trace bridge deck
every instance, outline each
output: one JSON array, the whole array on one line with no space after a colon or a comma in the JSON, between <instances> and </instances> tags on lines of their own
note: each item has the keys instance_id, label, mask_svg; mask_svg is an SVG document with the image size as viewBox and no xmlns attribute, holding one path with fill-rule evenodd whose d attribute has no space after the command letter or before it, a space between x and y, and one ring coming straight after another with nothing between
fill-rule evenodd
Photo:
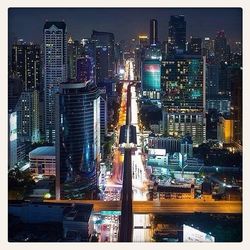
<instances>
[{"instance_id":1,"label":"bridge deck","mask_svg":"<svg viewBox=\"0 0 250 250\"><path fill-rule=\"evenodd\" d=\"M170 214L187 213L201 212L202 213L217 213L234 214L238 214L242 213L242 201L207 201L191 199L189 200L173 200L151 201L133 201L133 213L139 214L142 213L166 213ZM112 201L90 200L63 200L59 201L55 200L46 200L46 202L76 203L88 203L94 205L93 210L94 212L105 211L121 211L121 201Z\"/></svg>"}]
</instances>

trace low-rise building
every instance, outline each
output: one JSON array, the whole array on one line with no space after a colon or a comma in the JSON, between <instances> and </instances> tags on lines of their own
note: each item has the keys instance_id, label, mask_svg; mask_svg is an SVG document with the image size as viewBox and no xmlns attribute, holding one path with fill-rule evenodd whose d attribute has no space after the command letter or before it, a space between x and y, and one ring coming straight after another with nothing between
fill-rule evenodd
<instances>
[{"instance_id":1,"label":"low-rise building","mask_svg":"<svg viewBox=\"0 0 250 250\"><path fill-rule=\"evenodd\" d=\"M157 185L153 195L155 200L156 199L194 199L194 187L193 185L187 186L163 186Z\"/></svg>"},{"instance_id":2,"label":"low-rise building","mask_svg":"<svg viewBox=\"0 0 250 250\"><path fill-rule=\"evenodd\" d=\"M44 147L39 147L30 152L29 154L30 170L32 175L45 175L47 176L56 175L56 164L55 147L53 146L42 146Z\"/></svg>"},{"instance_id":3,"label":"low-rise building","mask_svg":"<svg viewBox=\"0 0 250 250\"><path fill-rule=\"evenodd\" d=\"M58 223L62 229L63 241L89 241L89 235L92 233L89 226L89 222L93 206L92 204L73 204L65 202L65 203L38 202L33 202L13 201L14 202L9 202L8 209L9 216L16 217L23 223L28 226L25 227L34 228L34 225L38 225L44 223L51 223L52 226L54 223ZM54 230L48 226L47 231ZM35 235L36 236L39 240L39 235ZM36 232L33 233L36 234Z\"/></svg>"}]
</instances>

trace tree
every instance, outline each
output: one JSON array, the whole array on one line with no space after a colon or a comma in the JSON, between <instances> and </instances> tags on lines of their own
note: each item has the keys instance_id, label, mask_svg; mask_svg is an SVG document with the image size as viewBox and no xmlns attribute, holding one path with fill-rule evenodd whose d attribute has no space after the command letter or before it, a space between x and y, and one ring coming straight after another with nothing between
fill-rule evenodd
<instances>
[{"instance_id":1,"label":"tree","mask_svg":"<svg viewBox=\"0 0 250 250\"><path fill-rule=\"evenodd\" d=\"M21 171L17 168L15 169L11 169L8 174L8 185L9 199L23 199L25 195L35 183L29 171Z\"/></svg>"}]
</instances>

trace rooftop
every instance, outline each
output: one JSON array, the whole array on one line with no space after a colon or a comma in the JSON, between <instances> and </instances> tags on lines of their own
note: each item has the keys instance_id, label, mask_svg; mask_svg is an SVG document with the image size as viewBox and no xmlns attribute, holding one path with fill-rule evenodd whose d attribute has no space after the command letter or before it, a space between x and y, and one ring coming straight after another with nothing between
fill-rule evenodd
<instances>
[{"instance_id":1,"label":"rooftop","mask_svg":"<svg viewBox=\"0 0 250 250\"><path fill-rule=\"evenodd\" d=\"M43 147L38 147L30 152L29 155L30 157L41 156L55 156L55 147L53 146L41 146Z\"/></svg>"}]
</instances>

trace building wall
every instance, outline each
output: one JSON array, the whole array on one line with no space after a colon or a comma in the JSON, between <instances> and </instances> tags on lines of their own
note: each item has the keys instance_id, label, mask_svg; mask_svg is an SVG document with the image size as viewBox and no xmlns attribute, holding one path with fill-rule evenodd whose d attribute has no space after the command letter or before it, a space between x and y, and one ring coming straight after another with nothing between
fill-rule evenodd
<instances>
[{"instance_id":1,"label":"building wall","mask_svg":"<svg viewBox=\"0 0 250 250\"><path fill-rule=\"evenodd\" d=\"M66 27L65 23L61 22L47 22L44 27L44 77L45 99L45 124L46 140L49 142L55 142L55 94L58 90L59 86L59 83L66 81L67 75L67 43L66 38L67 34Z\"/></svg>"},{"instance_id":2,"label":"building wall","mask_svg":"<svg viewBox=\"0 0 250 250\"><path fill-rule=\"evenodd\" d=\"M83 198L86 192L94 190L96 188L97 182L96 174L98 163L100 159L100 103L99 90L90 82L88 83L70 83L62 84L60 88L60 92L57 96L57 125L56 129L57 133L56 143L57 175L56 187L57 191L57 198Z\"/></svg>"},{"instance_id":3,"label":"building wall","mask_svg":"<svg viewBox=\"0 0 250 250\"><path fill-rule=\"evenodd\" d=\"M8 164L9 168L12 168L17 162L17 116L16 112L13 112L8 115L8 153Z\"/></svg>"},{"instance_id":4,"label":"building wall","mask_svg":"<svg viewBox=\"0 0 250 250\"><path fill-rule=\"evenodd\" d=\"M35 157L31 157L29 158L30 166L30 172L34 175L38 175L55 176L56 174L56 161L55 156L51 157L52 156L37 156Z\"/></svg>"}]
</instances>

